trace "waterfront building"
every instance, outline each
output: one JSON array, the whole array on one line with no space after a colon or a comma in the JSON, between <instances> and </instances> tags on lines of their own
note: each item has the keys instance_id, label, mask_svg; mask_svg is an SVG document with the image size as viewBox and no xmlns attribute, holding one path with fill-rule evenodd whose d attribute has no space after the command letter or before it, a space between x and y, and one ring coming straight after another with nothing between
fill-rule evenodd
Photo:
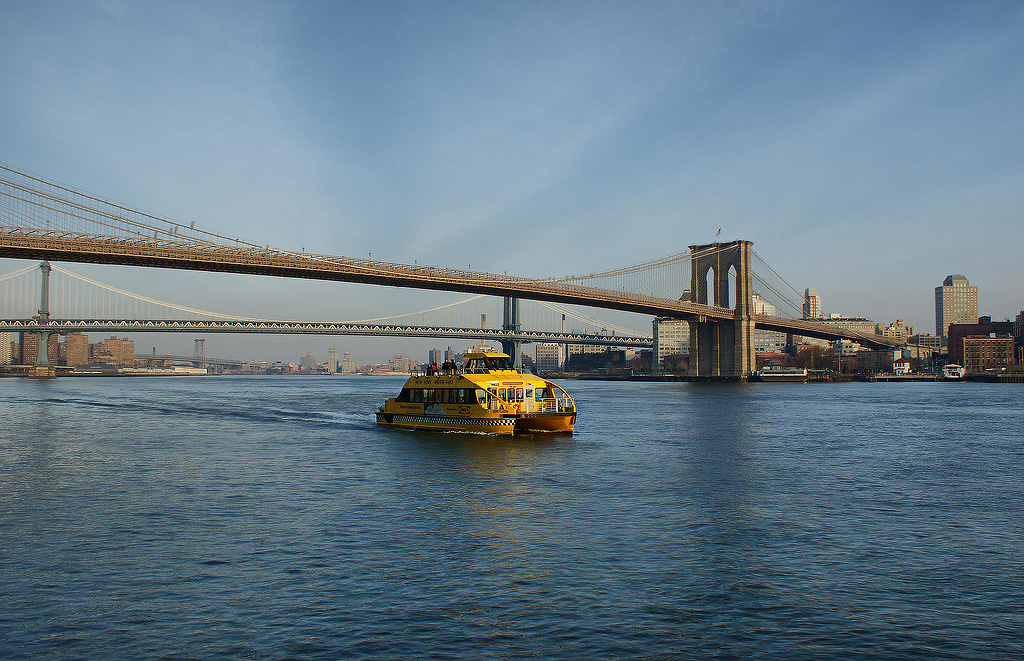
<instances>
[{"instance_id":1,"label":"waterfront building","mask_svg":"<svg viewBox=\"0 0 1024 661\"><path fill-rule=\"evenodd\" d=\"M112 335L109 339L90 345L90 364L102 364L122 366L131 366L135 364L135 354L134 341L127 338L122 339Z\"/></svg>"},{"instance_id":2,"label":"waterfront building","mask_svg":"<svg viewBox=\"0 0 1024 661\"><path fill-rule=\"evenodd\" d=\"M338 360L339 353L338 348L333 344L328 351L327 371L331 374L334 374L338 372L339 358Z\"/></svg>"},{"instance_id":3,"label":"waterfront building","mask_svg":"<svg viewBox=\"0 0 1024 661\"><path fill-rule=\"evenodd\" d=\"M786 346L786 333L755 328L754 333L754 348L756 353L780 353L784 351ZM756 291L752 296L753 314L768 316L777 316L777 307L764 299Z\"/></svg>"},{"instance_id":4,"label":"waterfront building","mask_svg":"<svg viewBox=\"0 0 1024 661\"><path fill-rule=\"evenodd\" d=\"M0 365L9 365L12 360L12 349L11 334L8 332L0 332Z\"/></svg>"},{"instance_id":5,"label":"waterfront building","mask_svg":"<svg viewBox=\"0 0 1024 661\"><path fill-rule=\"evenodd\" d=\"M608 349L608 347L597 345L571 344L567 344L565 350L565 364L574 356L589 354L604 354ZM571 334L587 334L587 329L572 329ZM602 335L607 333L606 329L603 329L597 334Z\"/></svg>"},{"instance_id":6,"label":"waterfront building","mask_svg":"<svg viewBox=\"0 0 1024 661\"><path fill-rule=\"evenodd\" d=\"M34 365L37 361L39 349L39 334L32 332L19 332L18 352L13 357L15 363L25 365ZM50 335L48 342L47 355L49 361L51 365L58 365L59 347L58 349L59 336L55 333Z\"/></svg>"},{"instance_id":7,"label":"waterfront building","mask_svg":"<svg viewBox=\"0 0 1024 661\"><path fill-rule=\"evenodd\" d=\"M805 289L803 308L803 319L820 319L822 316L821 301L814 288Z\"/></svg>"},{"instance_id":8,"label":"waterfront building","mask_svg":"<svg viewBox=\"0 0 1024 661\"><path fill-rule=\"evenodd\" d=\"M690 348L690 331L689 322L685 320L672 318L656 318L653 322L653 347L652 369L659 370L665 369L665 359L670 356L689 356Z\"/></svg>"},{"instance_id":9,"label":"waterfront building","mask_svg":"<svg viewBox=\"0 0 1024 661\"><path fill-rule=\"evenodd\" d=\"M535 360L538 371L545 372L553 372L561 370L562 366L562 346L556 343L538 343L535 347Z\"/></svg>"},{"instance_id":10,"label":"waterfront building","mask_svg":"<svg viewBox=\"0 0 1024 661\"><path fill-rule=\"evenodd\" d=\"M941 286L935 288L935 303L936 335L948 340L948 329L951 324L974 324L978 322L977 286L969 286L969 281L964 275L954 274L946 277Z\"/></svg>"},{"instance_id":11,"label":"waterfront building","mask_svg":"<svg viewBox=\"0 0 1024 661\"><path fill-rule=\"evenodd\" d=\"M430 349L428 352L427 365L433 364L440 365L444 362L443 354L442 350L438 349Z\"/></svg>"},{"instance_id":12,"label":"waterfront building","mask_svg":"<svg viewBox=\"0 0 1024 661\"><path fill-rule=\"evenodd\" d=\"M892 373L899 375L905 375L910 373L911 369L911 365L910 356L901 349L895 349L894 351Z\"/></svg>"},{"instance_id":13,"label":"waterfront building","mask_svg":"<svg viewBox=\"0 0 1024 661\"><path fill-rule=\"evenodd\" d=\"M966 367L965 362L963 339L969 337L1011 337L1015 326L1011 321L993 322L988 315L977 319L976 323L964 324L950 324L947 329L948 362L958 364Z\"/></svg>"},{"instance_id":14,"label":"waterfront building","mask_svg":"<svg viewBox=\"0 0 1024 661\"><path fill-rule=\"evenodd\" d=\"M311 353L307 353L306 355L300 358L299 369L305 371L316 371L316 362L315 358Z\"/></svg>"},{"instance_id":15,"label":"waterfront building","mask_svg":"<svg viewBox=\"0 0 1024 661\"><path fill-rule=\"evenodd\" d=\"M89 363L90 351L88 336L78 332L73 332L68 334L65 343L65 365L69 367L76 367L80 365L86 365Z\"/></svg>"},{"instance_id":16,"label":"waterfront building","mask_svg":"<svg viewBox=\"0 0 1024 661\"><path fill-rule=\"evenodd\" d=\"M1009 369L1013 367L1015 362L1015 346L1013 337L1007 336L1000 337L966 337L962 338L963 354L963 366L969 372L982 372L989 369Z\"/></svg>"},{"instance_id":17,"label":"waterfront building","mask_svg":"<svg viewBox=\"0 0 1024 661\"><path fill-rule=\"evenodd\" d=\"M1012 334L1015 339L1017 347L1017 365L1024 364L1024 311L1022 311L1015 319L1012 325Z\"/></svg>"},{"instance_id":18,"label":"waterfront building","mask_svg":"<svg viewBox=\"0 0 1024 661\"><path fill-rule=\"evenodd\" d=\"M357 372L357 365L354 359L349 352L345 352L341 361L341 374L353 374Z\"/></svg>"}]
</instances>

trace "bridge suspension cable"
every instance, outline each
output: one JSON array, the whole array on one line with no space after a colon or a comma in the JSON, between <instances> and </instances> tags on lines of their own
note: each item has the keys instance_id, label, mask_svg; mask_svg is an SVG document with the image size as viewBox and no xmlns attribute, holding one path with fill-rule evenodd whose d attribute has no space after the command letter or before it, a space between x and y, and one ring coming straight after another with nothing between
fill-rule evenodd
<instances>
[{"instance_id":1,"label":"bridge suspension cable","mask_svg":"<svg viewBox=\"0 0 1024 661\"><path fill-rule=\"evenodd\" d=\"M751 248L751 254L794 293L801 301L804 296L779 274L762 258Z\"/></svg>"}]
</instances>

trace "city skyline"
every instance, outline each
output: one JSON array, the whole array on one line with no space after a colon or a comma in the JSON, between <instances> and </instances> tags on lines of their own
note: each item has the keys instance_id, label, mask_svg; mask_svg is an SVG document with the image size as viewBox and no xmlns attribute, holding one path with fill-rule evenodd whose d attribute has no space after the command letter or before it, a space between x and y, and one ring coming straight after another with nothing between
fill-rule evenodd
<instances>
[{"instance_id":1,"label":"city skyline","mask_svg":"<svg viewBox=\"0 0 1024 661\"><path fill-rule=\"evenodd\" d=\"M0 105L0 161L150 212L275 247L540 277L585 273L646 261L720 238L745 238L797 288L816 288L828 311L929 328L935 287L948 273L964 273L979 289L978 314L1011 319L1022 307L1018 286L1024 272L1013 249L1022 239L1024 140L1017 117L1024 79L1019 66L1024 10L1018 3L789 3L744 7L709 3L452 5L396 2L376 3L10 4L0 31L6 45L0 79L13 93ZM169 288L189 294L186 304L272 318L366 318L452 300L442 293L90 265L83 272L152 295ZM292 338L242 338L240 353L300 356L306 351ZM361 340L348 346L384 357L395 340ZM414 341L400 342L406 353L418 350Z\"/></svg>"},{"instance_id":2,"label":"city skyline","mask_svg":"<svg viewBox=\"0 0 1024 661\"><path fill-rule=\"evenodd\" d=\"M941 319L948 318L952 323L973 324L981 317L976 306L977 296L977 287L969 285L967 278L961 274L951 274L944 279L942 285L935 288L935 314L937 334L936 339L941 337L945 345L944 334L938 332ZM822 318L827 324L855 327L869 333L874 332L885 337L898 335L905 339L910 335L917 335L917 328L899 319L889 322L822 311L820 298L812 287L804 291L803 318ZM360 337L356 336L321 336L321 340L343 338L357 342L368 339L378 344L377 351L372 357L359 363L366 366L386 364L389 360L381 355L394 357L396 351L407 352L427 351L426 361L413 358L418 362L440 362L435 354L458 352L450 346L445 351L437 346L435 338L422 338L387 336ZM144 338L153 341L152 354L192 355L180 347L187 341L199 342L197 335L204 335L203 341L219 341L220 348L235 343L226 338L244 337L243 334L227 334L178 333L172 334L136 332L130 335ZM274 337L301 341L306 354L298 359L281 353L279 345L273 355L243 357L237 353L221 353L218 358L237 360L241 362L261 362L299 364L309 360L330 366L332 362L331 353L336 369L338 360L338 350L336 345L327 349L327 361L316 361L311 353L320 349L310 349L309 336L282 334ZM755 313L773 316L778 313L777 308L754 291L753 304ZM769 350L760 344L768 343L777 348L777 332L758 330L759 340L755 341L758 351ZM652 330L655 341L655 362L659 364L658 349L659 326L667 319L651 318ZM163 347L170 343L179 348L157 351L157 345L160 340L164 341ZM528 353L539 345L533 343L523 343L524 353ZM688 332L678 340L682 346L687 345ZM55 352L57 335L50 337ZM73 336L83 337L81 333L74 332L68 336L69 341ZM11 333L2 333L17 344L17 337L11 338ZM924 329L920 330L923 335L932 335ZM968 294L966 302L958 300ZM953 292L959 292L959 298L954 297ZM71 341L66 343L70 352ZM349 351L345 351L345 356L350 358ZM139 353L139 357L145 357L146 353ZM645 318L644 314L633 316ZM622 347L630 346L626 342ZM573 332L588 332L581 330Z\"/></svg>"}]
</instances>

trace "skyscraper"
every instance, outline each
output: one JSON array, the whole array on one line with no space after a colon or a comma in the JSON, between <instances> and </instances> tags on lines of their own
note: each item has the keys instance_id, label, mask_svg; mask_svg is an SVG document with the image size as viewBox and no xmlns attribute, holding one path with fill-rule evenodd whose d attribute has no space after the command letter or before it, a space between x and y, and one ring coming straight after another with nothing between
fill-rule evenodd
<instances>
[{"instance_id":1,"label":"skyscraper","mask_svg":"<svg viewBox=\"0 0 1024 661\"><path fill-rule=\"evenodd\" d=\"M969 285L968 279L964 276L959 274L954 274L946 277L941 286L935 288L935 303L936 335L946 339L948 330L950 324L976 324L978 320L977 287Z\"/></svg>"},{"instance_id":2,"label":"skyscraper","mask_svg":"<svg viewBox=\"0 0 1024 661\"><path fill-rule=\"evenodd\" d=\"M88 364L89 356L89 347L88 336L81 333L76 332L74 333L69 333L65 341L65 364L70 367L74 367Z\"/></svg>"},{"instance_id":3,"label":"skyscraper","mask_svg":"<svg viewBox=\"0 0 1024 661\"><path fill-rule=\"evenodd\" d=\"M689 356L690 348L690 331L689 322L685 320L672 318L656 318L653 322L653 335L654 343L651 367L655 369L663 369L665 365L665 358L669 356Z\"/></svg>"},{"instance_id":4,"label":"skyscraper","mask_svg":"<svg viewBox=\"0 0 1024 661\"><path fill-rule=\"evenodd\" d=\"M756 352L780 352L784 350L786 345L786 334L776 331L771 331L755 327L754 334L754 346ZM777 316L777 309L775 305L763 299L759 293L755 292L751 297L754 314L769 316Z\"/></svg>"},{"instance_id":5,"label":"skyscraper","mask_svg":"<svg viewBox=\"0 0 1024 661\"><path fill-rule=\"evenodd\" d=\"M7 365L11 363L12 356L11 335L9 332L0 332L0 365Z\"/></svg>"},{"instance_id":6,"label":"skyscraper","mask_svg":"<svg viewBox=\"0 0 1024 661\"><path fill-rule=\"evenodd\" d=\"M806 319L822 319L821 302L814 288L805 289L803 308L803 317Z\"/></svg>"}]
</instances>

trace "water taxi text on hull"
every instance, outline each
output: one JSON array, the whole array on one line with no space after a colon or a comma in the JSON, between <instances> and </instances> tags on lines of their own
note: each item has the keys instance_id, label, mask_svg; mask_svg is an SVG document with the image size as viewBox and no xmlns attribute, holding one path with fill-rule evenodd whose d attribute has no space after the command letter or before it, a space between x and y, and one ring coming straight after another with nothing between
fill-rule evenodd
<instances>
[{"instance_id":1,"label":"water taxi text on hull","mask_svg":"<svg viewBox=\"0 0 1024 661\"><path fill-rule=\"evenodd\" d=\"M522 432L572 432L576 416L575 404L570 396L559 386L527 371L514 369L508 354L493 352L477 352L464 355L465 365L460 371L454 363L450 363L440 370L429 370L426 374L413 376L407 380L399 394L383 403L376 414L377 424L412 429L450 431L472 431L503 434Z\"/></svg>"}]
</instances>

